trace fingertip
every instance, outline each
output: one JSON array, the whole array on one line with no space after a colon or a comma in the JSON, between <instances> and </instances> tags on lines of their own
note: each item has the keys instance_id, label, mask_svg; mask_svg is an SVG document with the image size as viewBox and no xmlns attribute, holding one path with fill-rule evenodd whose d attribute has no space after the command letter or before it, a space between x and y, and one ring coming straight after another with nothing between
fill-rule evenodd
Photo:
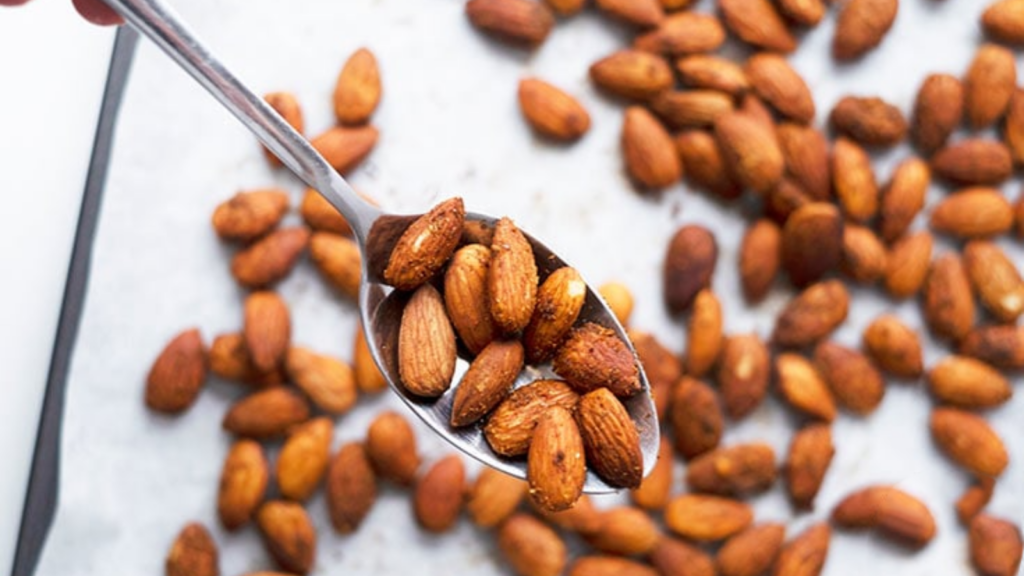
<instances>
[{"instance_id":1,"label":"fingertip","mask_svg":"<svg viewBox=\"0 0 1024 576\"><path fill-rule=\"evenodd\" d=\"M105 26L123 24L123 19L112 9L100 0L72 0L74 5L77 10L85 19L94 24Z\"/></svg>"}]
</instances>

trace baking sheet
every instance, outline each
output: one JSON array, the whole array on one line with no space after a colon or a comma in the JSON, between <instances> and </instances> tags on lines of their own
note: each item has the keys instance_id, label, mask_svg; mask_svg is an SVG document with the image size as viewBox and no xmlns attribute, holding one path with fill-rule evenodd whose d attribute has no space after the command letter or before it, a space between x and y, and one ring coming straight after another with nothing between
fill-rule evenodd
<instances>
[{"instance_id":1,"label":"baking sheet","mask_svg":"<svg viewBox=\"0 0 1024 576\"><path fill-rule=\"evenodd\" d=\"M332 125L331 95L336 75L347 55L362 45L372 48L381 64L386 96L374 119L382 134L379 146L351 181L397 212L421 212L442 198L461 194L472 211L509 215L583 272L588 281L624 280L637 296L632 325L653 332L675 351L684 348L683 325L665 316L660 297L660 267L667 240L681 224L695 222L715 229L721 254L713 285L724 303L727 332L768 331L789 291L780 285L764 305L750 309L739 296L735 260L743 226L740 207L720 205L680 186L652 198L636 194L622 175L618 144L622 105L597 94L586 78L589 63L625 44L625 31L590 13L562 23L534 55L504 48L478 34L465 22L461 0L298 0L286 4L271 0L182 1L175 3L201 36L256 91L292 90L304 105L308 130L312 135ZM217 525L214 509L219 472L230 438L219 429L221 416L243 389L213 380L190 411L177 419L154 415L142 407L142 387L149 364L170 337L187 326L200 326L205 338L240 328L242 292L227 273L231 248L217 241L208 224L213 207L239 189L276 185L289 189L297 205L304 187L288 174L270 171L252 137L156 49L142 43L126 95L95 248L92 278L69 383L60 508L39 572L43 575L158 574L171 541L184 522L198 519L211 528L221 548L222 573L235 574L272 567L253 530L228 535ZM780 485L752 501L759 520L784 520L793 534L822 517L848 491L871 482L891 482L926 500L939 520L939 535L928 548L914 555L863 534L836 534L825 573L968 574L965 533L956 523L951 504L970 480L938 455L927 434L928 400L920 384L893 383L879 411L863 420L844 414L834 424L837 452L813 513L793 518ZM975 25L983 3L906 0L884 47L856 65L836 66L827 55L832 19L807 35L792 61L815 91L819 122L843 93L876 94L908 110L921 79L930 71L962 72L981 36ZM316 573L393 574L505 574L491 539L463 520L452 533L432 537L415 528L407 494L387 487L363 527L353 536L334 535L320 495L308 506L320 534ZM292 306L294 342L349 359L356 309L327 288L307 261L278 288ZM555 146L534 138L520 118L515 99L517 80L535 74L577 94L593 115L593 130L574 147ZM1010 447L1011 461L989 510L1019 520L1024 518L1023 401L1020 395L990 417ZM760 439L784 453L796 421L773 399L739 425L730 426L724 443ZM894 304L871 291L858 289L849 319L835 339L855 346L863 327L883 310L896 312L914 327L921 324L915 303ZM361 437L374 413L385 407L403 409L396 397L366 398L337 424L335 444ZM451 449L418 426L425 460L434 460ZM900 146L875 163L880 180L910 151ZM946 352L929 340L925 363L932 364ZM1021 246L1001 242L1023 263ZM946 192L936 185L928 197L932 204Z\"/></svg>"}]
</instances>

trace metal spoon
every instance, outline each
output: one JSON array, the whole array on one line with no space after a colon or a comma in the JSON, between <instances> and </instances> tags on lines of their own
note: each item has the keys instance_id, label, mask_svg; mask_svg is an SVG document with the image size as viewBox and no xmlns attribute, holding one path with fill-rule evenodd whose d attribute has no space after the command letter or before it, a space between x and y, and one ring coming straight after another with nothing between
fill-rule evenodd
<instances>
[{"instance_id":1,"label":"metal spoon","mask_svg":"<svg viewBox=\"0 0 1024 576\"><path fill-rule=\"evenodd\" d=\"M321 193L349 222L364 257L359 303L363 322L374 358L394 391L399 394L411 409L440 436L471 457L514 476L525 478L526 461L500 457L490 449L479 426L453 429L449 423L454 388L440 398L428 401L408 394L401 384L395 358L399 322L405 297L380 281L393 241L416 217L389 215L362 199L301 135L223 66L195 37L173 11L160 0L105 0L132 26L151 40L201 84L267 146L278 158L307 184ZM656 462L659 444L658 424L647 378L639 369L643 390L624 403L639 432L646 476ZM580 319L609 327L629 346L625 332L602 300L589 287ZM537 240L527 236L531 243L542 279L565 263ZM590 471L583 489L590 494L615 490ZM517 386L550 374L547 370L529 369L520 374ZM484 226L493 226L495 219L477 214L467 214L467 221L475 221ZM469 364L460 358L453 382L457 383Z\"/></svg>"}]
</instances>

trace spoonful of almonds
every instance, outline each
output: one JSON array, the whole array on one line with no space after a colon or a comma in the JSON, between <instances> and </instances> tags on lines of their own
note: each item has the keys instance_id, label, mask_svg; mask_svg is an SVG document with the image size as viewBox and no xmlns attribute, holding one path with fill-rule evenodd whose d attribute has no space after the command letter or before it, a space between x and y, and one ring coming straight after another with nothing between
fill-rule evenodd
<instances>
[{"instance_id":1,"label":"spoonful of almonds","mask_svg":"<svg viewBox=\"0 0 1024 576\"><path fill-rule=\"evenodd\" d=\"M215 59L162 0L107 0L108 4L172 58L242 122L293 172L325 197L349 222L363 256L359 303L362 322L373 357L392 388L431 429L461 451L483 463L528 481L534 502L551 511L568 509L583 494L637 487L656 462L659 443L658 423L648 382L620 323L578 272L508 219L467 213L460 198L447 199L418 217L386 214L360 197L299 133Z\"/></svg>"}]
</instances>

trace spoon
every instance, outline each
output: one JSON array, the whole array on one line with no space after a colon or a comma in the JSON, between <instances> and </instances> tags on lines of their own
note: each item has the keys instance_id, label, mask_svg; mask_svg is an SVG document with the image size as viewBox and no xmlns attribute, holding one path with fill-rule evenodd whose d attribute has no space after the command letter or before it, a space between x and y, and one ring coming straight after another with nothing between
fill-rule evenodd
<instances>
[{"instance_id":1,"label":"spoon","mask_svg":"<svg viewBox=\"0 0 1024 576\"><path fill-rule=\"evenodd\" d=\"M105 0L130 25L154 42L230 111L289 168L307 184L322 194L348 221L362 253L363 264L359 302L362 322L373 357L392 388L433 431L463 452L485 464L520 478L526 477L526 460L499 457L486 442L480 425L456 429L449 425L454 387L438 399L426 400L409 394L401 384L397 363L397 340L401 314L407 295L383 283L382 274L394 242L416 217L389 215L362 199L310 144L268 105L241 82L200 43L173 11L160 0ZM658 423L648 381L637 360L642 390L623 402L639 432L645 477L656 461L659 445ZM605 303L588 286L586 298L578 320L597 323L610 329L633 350L623 329ZM532 246L540 279L566 264L541 243L526 234ZM616 491L589 470L583 490L591 494ZM543 377L555 377L548 367L530 368L520 373L516 387ZM497 219L467 212L466 220L484 228L493 227ZM452 383L457 383L468 368L467 360L459 358Z\"/></svg>"}]
</instances>

